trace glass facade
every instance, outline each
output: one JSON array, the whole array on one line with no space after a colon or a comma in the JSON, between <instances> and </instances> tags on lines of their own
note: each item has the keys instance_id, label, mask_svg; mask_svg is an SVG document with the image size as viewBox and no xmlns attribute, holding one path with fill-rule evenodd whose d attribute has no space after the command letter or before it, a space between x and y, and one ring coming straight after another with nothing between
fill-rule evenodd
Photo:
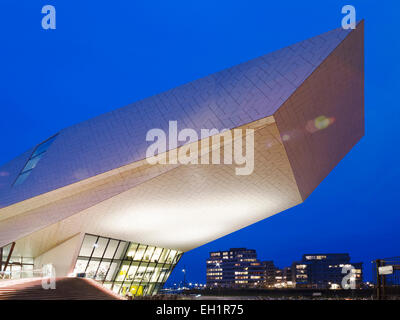
<instances>
[{"instance_id":1,"label":"glass facade","mask_svg":"<svg viewBox=\"0 0 400 320\"><path fill-rule=\"evenodd\" d=\"M14 279L27 278L37 276L36 272L34 270L34 265L33 258L29 257L13 256L11 252L11 257L9 257L11 250L12 252L12 244L10 244L1 248L0 249L0 279Z\"/></svg>"},{"instance_id":2,"label":"glass facade","mask_svg":"<svg viewBox=\"0 0 400 320\"><path fill-rule=\"evenodd\" d=\"M108 238L89 234L86 233L77 259L74 272L78 275L94 279L115 292L124 296L128 295L132 296L155 295L164 284L170 274L182 255L180 251Z\"/></svg>"},{"instance_id":3,"label":"glass facade","mask_svg":"<svg viewBox=\"0 0 400 320\"><path fill-rule=\"evenodd\" d=\"M26 163L24 167L17 178L14 183L15 186L21 184L25 181L32 171L36 166L39 161L53 142L56 136L56 135L38 145L35 149L27 163Z\"/></svg>"}]
</instances>

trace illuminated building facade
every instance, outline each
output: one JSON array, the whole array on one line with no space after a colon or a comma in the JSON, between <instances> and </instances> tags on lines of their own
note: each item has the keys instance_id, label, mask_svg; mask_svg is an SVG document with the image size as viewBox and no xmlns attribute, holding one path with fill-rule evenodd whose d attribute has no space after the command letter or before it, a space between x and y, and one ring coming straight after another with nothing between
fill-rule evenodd
<instances>
[{"instance_id":1,"label":"illuminated building facade","mask_svg":"<svg viewBox=\"0 0 400 320\"><path fill-rule=\"evenodd\" d=\"M302 288L337 289L342 287L342 280L347 275L347 271L343 273L343 267L350 266L354 267L353 275L356 287L359 288L362 283L362 263L351 263L349 254L345 253L332 253L330 254L304 254L301 261L292 264L292 277L293 281L297 287Z\"/></svg>"},{"instance_id":2,"label":"illuminated building facade","mask_svg":"<svg viewBox=\"0 0 400 320\"><path fill-rule=\"evenodd\" d=\"M299 204L303 202L364 135L364 73L363 22L359 22L355 30L336 29L191 82L61 130L0 167L0 276L6 278L33 276L34 271L50 264L55 268L57 276L82 275L93 277L122 294L156 294L181 254ZM171 121L176 121L180 129L231 131L239 128L244 132L254 133L254 171L247 175L237 175L232 164L166 163L149 164L147 132L156 128L167 133ZM204 142L229 156L229 147L238 141L232 138L219 143L220 135L215 134L190 143L180 140L178 144L170 144L159 153L169 159L193 144L201 147L197 157L210 156L209 149L202 147ZM130 251L136 245L138 257L119 252L113 259L104 251L105 256L89 255L85 242L93 236L101 242L92 244L102 248L102 243L124 243ZM147 256L161 250L161 260L174 251L174 258L166 266ZM257 274L237 274L239 284L258 282ZM258 265L249 263L247 272L258 272Z\"/></svg>"},{"instance_id":3,"label":"illuminated building facade","mask_svg":"<svg viewBox=\"0 0 400 320\"><path fill-rule=\"evenodd\" d=\"M273 288L275 286L276 280L276 274L279 269L275 266L273 261L271 260L267 261L264 261L262 262L264 271L263 283L265 287L269 288Z\"/></svg>"},{"instance_id":4,"label":"illuminated building facade","mask_svg":"<svg viewBox=\"0 0 400 320\"><path fill-rule=\"evenodd\" d=\"M232 248L228 251L211 252L209 258L206 262L207 282L207 287L252 287L261 285L264 279L264 267L262 262L257 259L257 254L255 250L243 248Z\"/></svg>"},{"instance_id":5,"label":"illuminated building facade","mask_svg":"<svg viewBox=\"0 0 400 320\"><path fill-rule=\"evenodd\" d=\"M291 288L295 286L293 281L292 278L292 271L291 267L285 267L282 269L276 269L275 274L275 281L273 285L273 287L278 288Z\"/></svg>"},{"instance_id":6,"label":"illuminated building facade","mask_svg":"<svg viewBox=\"0 0 400 320\"><path fill-rule=\"evenodd\" d=\"M85 236L75 264L74 273L79 276L89 277L100 282L106 287L121 295L130 295L134 296L151 295L157 292L162 287L183 253L176 250L162 248L92 235L86 234Z\"/></svg>"}]
</instances>

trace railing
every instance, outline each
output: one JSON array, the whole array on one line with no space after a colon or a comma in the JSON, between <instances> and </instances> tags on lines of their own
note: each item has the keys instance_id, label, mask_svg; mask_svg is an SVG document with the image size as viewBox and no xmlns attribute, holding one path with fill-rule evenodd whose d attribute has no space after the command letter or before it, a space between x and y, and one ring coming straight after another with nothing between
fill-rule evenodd
<instances>
[{"instance_id":1,"label":"railing","mask_svg":"<svg viewBox=\"0 0 400 320\"><path fill-rule=\"evenodd\" d=\"M373 262L373 271L376 276L376 292L375 296L377 300L390 299L400 299L400 257L391 257L393 258L378 259Z\"/></svg>"}]
</instances>

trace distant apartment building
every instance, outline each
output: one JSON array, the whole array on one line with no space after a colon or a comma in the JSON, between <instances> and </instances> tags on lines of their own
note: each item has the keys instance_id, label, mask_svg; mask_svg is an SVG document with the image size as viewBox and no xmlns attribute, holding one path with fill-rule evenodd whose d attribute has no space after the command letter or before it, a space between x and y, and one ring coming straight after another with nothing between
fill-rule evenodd
<instances>
[{"instance_id":1,"label":"distant apartment building","mask_svg":"<svg viewBox=\"0 0 400 320\"><path fill-rule=\"evenodd\" d=\"M305 288L336 289L341 288L341 284L343 279L347 273L342 273L344 269L342 268L351 266L355 268L352 273L357 289L362 285L362 262L355 263L350 261L350 257L348 253L333 253L331 254L303 254L301 262L294 262L291 269L292 275L292 280L295 286L299 288Z\"/></svg>"},{"instance_id":2,"label":"distant apartment building","mask_svg":"<svg viewBox=\"0 0 400 320\"><path fill-rule=\"evenodd\" d=\"M363 276L362 271L362 262L352 263L348 253L310 254L304 254L301 261L292 263L291 267L278 268L272 260L266 261L260 261L255 250L243 248L232 248L227 251L210 252L210 256L207 260L207 287L243 287L252 288L256 287L263 288L306 288L329 289L338 289L342 287L342 280L347 275L350 269L344 270L344 267L352 267L353 269L351 276L354 280L356 288L361 288Z\"/></svg>"},{"instance_id":3,"label":"distant apartment building","mask_svg":"<svg viewBox=\"0 0 400 320\"><path fill-rule=\"evenodd\" d=\"M275 272L275 280L273 286L273 287L278 288L289 288L294 287L294 283L292 279L292 271L291 267L286 267L282 269L276 269Z\"/></svg>"},{"instance_id":4,"label":"distant apartment building","mask_svg":"<svg viewBox=\"0 0 400 320\"><path fill-rule=\"evenodd\" d=\"M240 248L232 248L228 251L211 252L209 258L206 262L207 266L207 287L255 287L260 285L264 279L264 267L262 262L258 260L256 251L252 249Z\"/></svg>"},{"instance_id":5,"label":"distant apartment building","mask_svg":"<svg viewBox=\"0 0 400 320\"><path fill-rule=\"evenodd\" d=\"M262 262L263 268L263 286L269 288L271 288L275 286L276 278L276 274L279 269L275 266L273 261L271 260L269 261L264 261Z\"/></svg>"}]
</instances>

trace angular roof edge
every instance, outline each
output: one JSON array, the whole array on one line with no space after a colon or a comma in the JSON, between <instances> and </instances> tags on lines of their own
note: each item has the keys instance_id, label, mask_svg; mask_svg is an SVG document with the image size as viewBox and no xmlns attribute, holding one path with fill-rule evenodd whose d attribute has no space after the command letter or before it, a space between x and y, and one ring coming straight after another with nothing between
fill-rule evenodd
<instances>
[{"instance_id":1,"label":"angular roof edge","mask_svg":"<svg viewBox=\"0 0 400 320\"><path fill-rule=\"evenodd\" d=\"M28 178L23 184L12 187L13 183L30 156L29 151L0 167L1 172L7 172L7 175L0 176L0 208L111 170L146 158L146 150L148 146L146 135L150 129L159 128L168 133L169 120L177 120L179 129L191 128L197 131L201 129L232 129L272 115L346 37L353 30L345 30L338 28L229 68L120 108L61 130L58 136Z\"/></svg>"}]
</instances>

